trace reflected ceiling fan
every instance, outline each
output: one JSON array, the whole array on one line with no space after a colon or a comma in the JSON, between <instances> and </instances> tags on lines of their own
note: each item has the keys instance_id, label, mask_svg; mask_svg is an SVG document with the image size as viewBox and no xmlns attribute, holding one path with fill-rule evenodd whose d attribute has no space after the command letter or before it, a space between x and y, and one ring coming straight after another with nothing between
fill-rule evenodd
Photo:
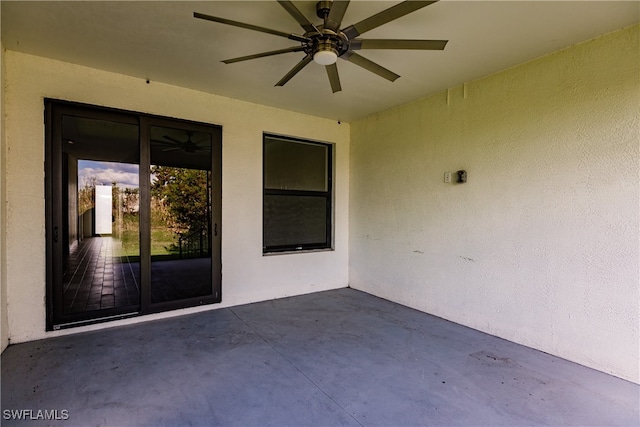
<instances>
[{"instance_id":1,"label":"reflected ceiling fan","mask_svg":"<svg viewBox=\"0 0 640 427\"><path fill-rule=\"evenodd\" d=\"M288 72L275 86L283 86L307 65L312 61L325 66L333 93L342 91L336 62L339 57L393 82L400 76L354 52L363 49L401 49L424 50L444 50L448 40L366 39L357 38L364 33L436 2L437 1L404 1L357 23L340 29L344 15L349 5L349 1L319 1L316 5L316 15L324 21L321 25L315 25L290 1L277 1L298 23L304 31L302 35L290 34L276 30L195 12L193 17L220 23L283 37L300 42L298 46L229 59L222 61L227 64L293 52L305 52L305 57Z\"/></svg>"},{"instance_id":2,"label":"reflected ceiling fan","mask_svg":"<svg viewBox=\"0 0 640 427\"><path fill-rule=\"evenodd\" d=\"M188 131L190 132L186 132L187 136L187 141L181 141L175 138L168 135L165 135L162 137L168 141L160 140L152 140L152 142L168 146L162 149L163 152L179 151L183 151L187 153L194 153L198 151L208 151L208 147L200 145L201 143L196 143L192 141L193 132Z\"/></svg>"}]
</instances>

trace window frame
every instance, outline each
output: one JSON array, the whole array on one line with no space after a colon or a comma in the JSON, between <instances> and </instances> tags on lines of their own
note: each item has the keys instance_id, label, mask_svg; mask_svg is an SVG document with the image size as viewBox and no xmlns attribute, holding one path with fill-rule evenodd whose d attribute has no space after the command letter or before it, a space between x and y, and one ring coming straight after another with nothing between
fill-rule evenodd
<instances>
[{"instance_id":1,"label":"window frame","mask_svg":"<svg viewBox=\"0 0 640 427\"><path fill-rule=\"evenodd\" d=\"M262 146L263 150L262 161L262 180L263 194L262 207L263 255L314 251L333 250L333 209L334 199L333 194L334 154L334 144L325 142L264 132ZM327 158L327 163L325 173L327 186L325 191L313 190L306 190L270 189L266 187L267 179L267 167L266 146L268 139L274 139L286 142L320 146L326 148ZM267 219L265 201L267 196L313 197L323 198L326 202L325 221L325 240L322 242L279 245L266 246L266 241Z\"/></svg>"}]
</instances>

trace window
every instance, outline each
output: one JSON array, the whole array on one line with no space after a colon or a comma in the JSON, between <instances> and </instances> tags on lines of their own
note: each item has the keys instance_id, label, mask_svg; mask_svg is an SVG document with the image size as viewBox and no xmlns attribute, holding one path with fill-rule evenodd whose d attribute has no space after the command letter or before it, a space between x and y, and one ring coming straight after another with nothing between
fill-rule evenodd
<instances>
[{"instance_id":1,"label":"window","mask_svg":"<svg viewBox=\"0 0 640 427\"><path fill-rule=\"evenodd\" d=\"M263 174L264 184L263 207L263 253L331 248L332 222L332 145L273 135L265 134L263 141Z\"/></svg>"}]
</instances>

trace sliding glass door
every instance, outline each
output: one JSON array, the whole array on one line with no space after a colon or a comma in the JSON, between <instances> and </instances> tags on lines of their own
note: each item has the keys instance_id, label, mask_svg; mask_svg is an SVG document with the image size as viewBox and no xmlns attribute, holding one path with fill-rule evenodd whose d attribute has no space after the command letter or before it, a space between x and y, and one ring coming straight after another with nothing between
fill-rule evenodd
<instances>
[{"instance_id":1,"label":"sliding glass door","mask_svg":"<svg viewBox=\"0 0 640 427\"><path fill-rule=\"evenodd\" d=\"M47 263L47 328L52 329L117 317L134 315L220 301L220 270L221 128L214 126L56 101L46 101Z\"/></svg>"},{"instance_id":2,"label":"sliding glass door","mask_svg":"<svg viewBox=\"0 0 640 427\"><path fill-rule=\"evenodd\" d=\"M190 301L216 294L217 290L212 289L213 261L212 239L217 239L219 224L212 217L212 209L219 206L220 199L214 200L212 177L212 133L203 129L178 127L171 123L154 121L149 124L150 150L150 164L149 171L151 218L150 249L151 271L150 301L152 305L161 307L179 301Z\"/></svg>"}]
</instances>

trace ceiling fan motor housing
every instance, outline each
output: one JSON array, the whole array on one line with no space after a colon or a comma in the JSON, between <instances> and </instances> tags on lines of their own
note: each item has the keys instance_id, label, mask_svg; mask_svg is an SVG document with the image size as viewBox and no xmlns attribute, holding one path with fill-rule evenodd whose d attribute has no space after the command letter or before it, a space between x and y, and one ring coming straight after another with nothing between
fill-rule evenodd
<instances>
[{"instance_id":1,"label":"ceiling fan motor housing","mask_svg":"<svg viewBox=\"0 0 640 427\"><path fill-rule=\"evenodd\" d=\"M316 15L320 18L324 19L329 13L330 12L333 1L325 0L323 0L316 3Z\"/></svg>"},{"instance_id":2,"label":"ceiling fan motor housing","mask_svg":"<svg viewBox=\"0 0 640 427\"><path fill-rule=\"evenodd\" d=\"M318 33L314 31L304 35L310 39L305 45L305 53L306 53L312 56L320 52L331 52L338 57L345 53L349 48L349 40L341 31L335 32L329 29L325 29L320 26Z\"/></svg>"}]
</instances>

